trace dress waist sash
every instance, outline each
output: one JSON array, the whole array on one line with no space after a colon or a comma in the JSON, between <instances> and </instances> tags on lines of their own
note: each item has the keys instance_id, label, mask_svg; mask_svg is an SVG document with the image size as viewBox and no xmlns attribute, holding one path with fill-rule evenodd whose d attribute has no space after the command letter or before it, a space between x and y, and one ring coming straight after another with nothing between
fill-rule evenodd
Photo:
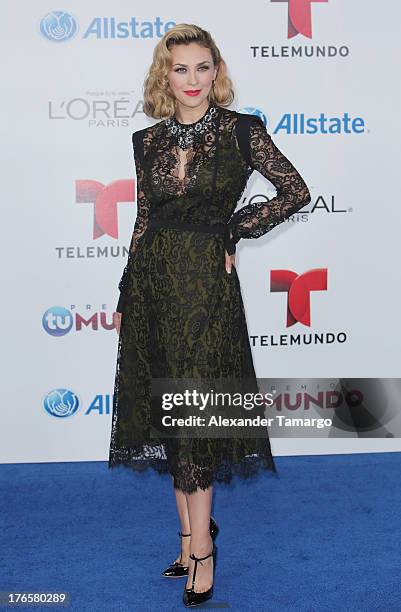
<instances>
[{"instance_id":1,"label":"dress waist sash","mask_svg":"<svg viewBox=\"0 0 401 612\"><path fill-rule=\"evenodd\" d=\"M202 223L196 224L186 223L174 220L153 219L149 219L148 228L166 228L193 231L203 233L219 234L224 235L226 234L228 228L226 224L223 223L213 224L214 225Z\"/></svg>"},{"instance_id":2,"label":"dress waist sash","mask_svg":"<svg viewBox=\"0 0 401 612\"><path fill-rule=\"evenodd\" d=\"M225 249L229 255L235 254L236 250L236 241L230 238L229 225L224 223L210 224L202 223L196 224L186 223L174 220L167 220L150 218L147 225L148 229L167 228L173 229L195 231L195 232L206 233L221 235L224 237L224 241Z\"/></svg>"}]
</instances>

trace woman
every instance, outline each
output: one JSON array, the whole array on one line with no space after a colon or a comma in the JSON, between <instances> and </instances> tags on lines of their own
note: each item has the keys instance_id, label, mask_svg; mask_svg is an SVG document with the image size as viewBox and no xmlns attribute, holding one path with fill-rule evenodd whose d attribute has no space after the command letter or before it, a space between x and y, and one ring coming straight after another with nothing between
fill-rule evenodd
<instances>
[{"instance_id":1,"label":"woman","mask_svg":"<svg viewBox=\"0 0 401 612\"><path fill-rule=\"evenodd\" d=\"M109 467L120 464L139 470L149 467L172 476L182 536L180 555L162 574L169 577L188 576L182 599L186 606L196 605L212 597L216 548L213 542L218 527L210 516L214 483L231 481L234 473L246 478L262 469L276 471L266 427L258 438L187 438L178 436L165 438L152 435L151 378L187 379L249 379L256 381L239 281L235 267L236 243L242 238L258 238L311 201L306 184L293 165L277 148L258 117L228 110L234 96L226 65L210 34L196 25L179 24L167 32L156 46L152 64L144 84L144 113L153 118L166 118L132 135L137 178L137 214L126 267L119 285L120 295L115 320L119 341L115 385ZM232 214L254 168L273 183L278 194L272 201L249 204Z\"/></svg>"}]
</instances>

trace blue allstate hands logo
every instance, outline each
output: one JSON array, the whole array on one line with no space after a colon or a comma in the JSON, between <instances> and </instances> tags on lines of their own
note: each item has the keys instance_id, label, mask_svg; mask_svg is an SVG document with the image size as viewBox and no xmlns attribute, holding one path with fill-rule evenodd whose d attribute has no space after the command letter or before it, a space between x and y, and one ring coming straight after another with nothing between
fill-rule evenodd
<instances>
[{"instance_id":1,"label":"blue allstate hands logo","mask_svg":"<svg viewBox=\"0 0 401 612\"><path fill-rule=\"evenodd\" d=\"M72 391L67 389L59 388L51 391L44 397L44 409L52 416L61 418L73 416L79 408L79 397Z\"/></svg>"},{"instance_id":2,"label":"blue allstate hands logo","mask_svg":"<svg viewBox=\"0 0 401 612\"><path fill-rule=\"evenodd\" d=\"M237 111L245 114L252 114L260 118L267 129L268 126L268 119L266 114L264 113L259 109L255 107L244 107L240 109Z\"/></svg>"},{"instance_id":3,"label":"blue allstate hands logo","mask_svg":"<svg viewBox=\"0 0 401 612\"><path fill-rule=\"evenodd\" d=\"M52 42L64 42L69 40L75 36L78 30L77 20L70 13L63 11L52 11L47 14L41 19L40 26L41 34L46 38Z\"/></svg>"}]
</instances>

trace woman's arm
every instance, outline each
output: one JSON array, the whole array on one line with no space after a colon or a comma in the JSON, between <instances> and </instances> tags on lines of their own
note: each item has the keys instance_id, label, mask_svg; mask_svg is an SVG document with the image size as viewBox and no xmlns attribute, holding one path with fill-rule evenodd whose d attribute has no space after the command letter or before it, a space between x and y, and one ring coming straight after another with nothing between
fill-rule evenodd
<instances>
[{"instance_id":1,"label":"woman's arm","mask_svg":"<svg viewBox=\"0 0 401 612\"><path fill-rule=\"evenodd\" d=\"M311 200L310 192L304 180L294 166L276 146L259 117L253 116L250 121L247 141L248 145L248 159L251 167L259 172L275 186L277 193L276 197L267 202L257 202L246 205L233 214L228 223L231 238L228 242L227 251L230 255L235 253L237 242L242 238L258 238L266 233L308 204Z\"/></svg>"},{"instance_id":2,"label":"woman's arm","mask_svg":"<svg viewBox=\"0 0 401 612\"><path fill-rule=\"evenodd\" d=\"M126 297L128 274L132 260L137 248L138 242L146 230L148 221L148 215L150 208L150 202L146 197L143 190L143 176L144 172L143 153L143 129L132 134L132 140L134 151L134 158L136 170L137 206L137 214L131 239L128 257L123 273L118 286L120 291L120 295L116 309L116 312L122 313L124 308Z\"/></svg>"}]
</instances>

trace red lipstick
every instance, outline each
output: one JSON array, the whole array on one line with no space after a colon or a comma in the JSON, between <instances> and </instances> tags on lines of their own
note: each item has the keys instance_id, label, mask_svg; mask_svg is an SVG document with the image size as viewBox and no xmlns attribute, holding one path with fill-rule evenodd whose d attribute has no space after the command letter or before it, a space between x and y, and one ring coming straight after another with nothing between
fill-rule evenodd
<instances>
[{"instance_id":1,"label":"red lipstick","mask_svg":"<svg viewBox=\"0 0 401 612\"><path fill-rule=\"evenodd\" d=\"M190 96L197 96L200 92L202 90L187 90L183 92Z\"/></svg>"}]
</instances>

